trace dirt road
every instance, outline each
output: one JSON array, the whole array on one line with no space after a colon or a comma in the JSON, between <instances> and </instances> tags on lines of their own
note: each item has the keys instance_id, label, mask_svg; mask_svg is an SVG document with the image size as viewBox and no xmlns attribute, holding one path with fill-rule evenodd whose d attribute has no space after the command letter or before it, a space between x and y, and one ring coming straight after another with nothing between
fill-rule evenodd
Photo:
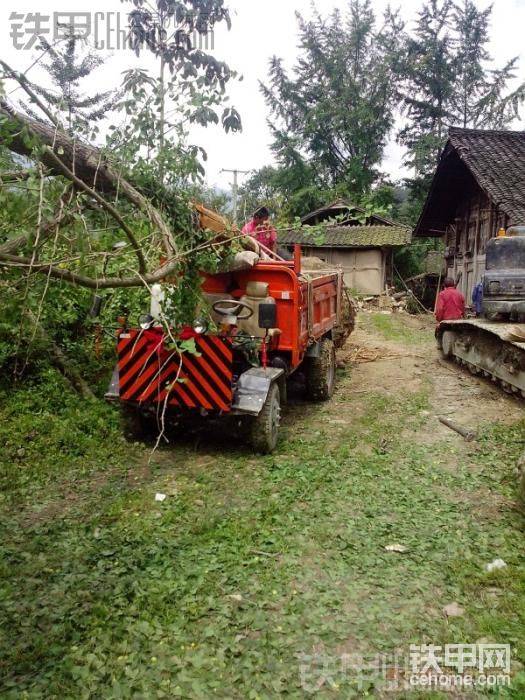
<instances>
[{"instance_id":1,"label":"dirt road","mask_svg":"<svg viewBox=\"0 0 525 700\"><path fill-rule=\"evenodd\" d=\"M460 424L470 426L480 433L488 426L498 423L512 423L523 418L524 402L508 396L488 381L473 376L466 370L451 362L443 361L437 351L433 337L434 322L432 318L370 314L361 314L359 327L349 341L350 351L346 348L342 357L356 364L352 376L352 390L357 393L373 389L390 395L405 391L416 393L424 389L428 393L429 409L428 421L422 426L414 440L426 444L442 441L468 449L449 429L436 420L436 416L447 417ZM355 347L363 349L363 358L355 351ZM377 360L368 363L361 360L372 359L377 355Z\"/></svg>"}]
</instances>

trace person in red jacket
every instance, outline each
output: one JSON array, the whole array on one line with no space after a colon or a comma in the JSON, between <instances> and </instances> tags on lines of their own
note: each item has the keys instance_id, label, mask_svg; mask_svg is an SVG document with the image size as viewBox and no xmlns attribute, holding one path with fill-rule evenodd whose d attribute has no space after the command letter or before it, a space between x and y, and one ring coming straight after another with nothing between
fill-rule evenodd
<instances>
[{"instance_id":1,"label":"person in red jacket","mask_svg":"<svg viewBox=\"0 0 525 700\"><path fill-rule=\"evenodd\" d=\"M436 319L439 323L446 320L457 320L465 317L465 299L462 293L457 290L454 280L450 278L446 278L444 282L444 288L438 296L435 312Z\"/></svg>"}]
</instances>

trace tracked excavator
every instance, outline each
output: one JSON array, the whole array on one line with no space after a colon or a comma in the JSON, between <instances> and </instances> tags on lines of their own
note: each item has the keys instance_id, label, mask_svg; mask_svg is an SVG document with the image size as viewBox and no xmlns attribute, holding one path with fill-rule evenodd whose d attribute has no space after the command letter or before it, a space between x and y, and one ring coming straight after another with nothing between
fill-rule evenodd
<instances>
[{"instance_id":1,"label":"tracked excavator","mask_svg":"<svg viewBox=\"0 0 525 700\"><path fill-rule=\"evenodd\" d=\"M438 344L445 358L453 359L468 368L471 373L489 378L503 388L507 393L525 397L525 226L516 226L503 231L487 243L485 269L483 280L483 291L482 312L480 317L453 321L445 321L440 324L437 333Z\"/></svg>"}]
</instances>

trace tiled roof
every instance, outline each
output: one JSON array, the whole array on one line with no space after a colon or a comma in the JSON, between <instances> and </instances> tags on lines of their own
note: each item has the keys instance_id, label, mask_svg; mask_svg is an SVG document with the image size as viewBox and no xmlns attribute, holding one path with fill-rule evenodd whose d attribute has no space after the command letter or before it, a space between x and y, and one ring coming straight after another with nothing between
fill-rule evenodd
<instances>
[{"instance_id":1,"label":"tiled roof","mask_svg":"<svg viewBox=\"0 0 525 700\"><path fill-rule=\"evenodd\" d=\"M499 207L513 219L525 221L525 132L477 130L450 128L449 140L482 188Z\"/></svg>"},{"instance_id":2,"label":"tiled roof","mask_svg":"<svg viewBox=\"0 0 525 700\"><path fill-rule=\"evenodd\" d=\"M481 130L453 128L449 129L449 139L441 156L422 214L414 232L415 236L443 235L445 227L453 219L458 199L462 197L469 187L468 181L461 174L461 170L466 171L469 178L473 178L497 207L506 214L513 223L525 222L525 132Z\"/></svg>"},{"instance_id":3,"label":"tiled roof","mask_svg":"<svg viewBox=\"0 0 525 700\"><path fill-rule=\"evenodd\" d=\"M317 247L394 247L403 246L410 242L411 238L410 229L400 226L364 225L360 226L334 226L326 227L322 233L309 231L309 227L304 227L298 231L282 232L278 233L278 242L282 245L290 245L296 243L306 246Z\"/></svg>"}]
</instances>

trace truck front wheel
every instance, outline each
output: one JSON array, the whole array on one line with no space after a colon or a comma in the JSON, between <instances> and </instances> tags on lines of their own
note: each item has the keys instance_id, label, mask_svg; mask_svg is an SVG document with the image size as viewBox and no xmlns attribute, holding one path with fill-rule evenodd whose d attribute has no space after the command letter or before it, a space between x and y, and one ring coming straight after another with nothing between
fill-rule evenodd
<instances>
[{"instance_id":1,"label":"truck front wheel","mask_svg":"<svg viewBox=\"0 0 525 700\"><path fill-rule=\"evenodd\" d=\"M263 407L258 416L251 419L250 443L255 451L264 454L269 454L275 449L277 442L279 430L281 413L280 398L280 393L278 385L274 382L271 386Z\"/></svg>"},{"instance_id":2,"label":"truck front wheel","mask_svg":"<svg viewBox=\"0 0 525 700\"><path fill-rule=\"evenodd\" d=\"M137 441L146 441L155 436L156 422L155 417L150 415L146 415L139 407L127 404L121 404L121 424L125 439L132 442Z\"/></svg>"},{"instance_id":3,"label":"truck front wheel","mask_svg":"<svg viewBox=\"0 0 525 700\"><path fill-rule=\"evenodd\" d=\"M319 357L308 357L306 370L307 390L308 398L315 401L325 401L330 399L333 395L335 388L335 379L336 363L335 346L331 339L325 338L320 341Z\"/></svg>"}]
</instances>

